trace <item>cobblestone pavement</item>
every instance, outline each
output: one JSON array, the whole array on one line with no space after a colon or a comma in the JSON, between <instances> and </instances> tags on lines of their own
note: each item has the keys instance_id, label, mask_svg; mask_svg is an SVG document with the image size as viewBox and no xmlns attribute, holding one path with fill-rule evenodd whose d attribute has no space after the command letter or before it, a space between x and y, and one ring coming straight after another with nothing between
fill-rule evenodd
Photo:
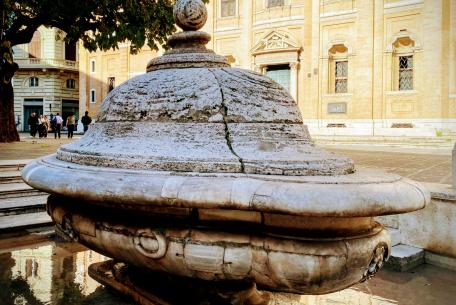
<instances>
[{"instance_id":1,"label":"cobblestone pavement","mask_svg":"<svg viewBox=\"0 0 456 305\"><path fill-rule=\"evenodd\" d=\"M424 182L451 184L451 155L411 153L379 151L374 151L375 147L368 151L362 150L355 150L339 149L332 147L326 147L325 149L332 152L349 157L355 162L355 165L370 168L377 168L419 181ZM412 151L415 149L409 149Z\"/></svg>"},{"instance_id":2,"label":"cobblestone pavement","mask_svg":"<svg viewBox=\"0 0 456 305\"><path fill-rule=\"evenodd\" d=\"M451 184L451 156L448 152L442 153L427 151L416 153L418 150L415 148L406 149L402 148L399 152L393 148L388 152L388 148L371 146L367 148L339 148L334 145L325 146L326 150L339 154L344 155L354 160L356 165L365 167L382 169L391 172L419 181L436 183ZM52 137L45 139L31 138L29 135L21 134L21 142L11 143L0 143L0 160L33 159L45 155L54 153L60 145L71 142L62 134L62 138L57 140ZM75 136L74 140L81 136Z\"/></svg>"}]
</instances>

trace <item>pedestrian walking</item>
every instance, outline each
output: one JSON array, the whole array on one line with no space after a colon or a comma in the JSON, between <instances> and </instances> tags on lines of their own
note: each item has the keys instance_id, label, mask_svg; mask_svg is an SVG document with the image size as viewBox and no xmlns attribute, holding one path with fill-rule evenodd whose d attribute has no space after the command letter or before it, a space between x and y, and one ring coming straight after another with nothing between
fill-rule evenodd
<instances>
[{"instance_id":1,"label":"pedestrian walking","mask_svg":"<svg viewBox=\"0 0 456 305\"><path fill-rule=\"evenodd\" d=\"M66 124L68 131L68 137L70 140L73 136L73 134L76 122L76 118L73 112L72 114L71 112L70 116L67 117Z\"/></svg>"},{"instance_id":2,"label":"pedestrian walking","mask_svg":"<svg viewBox=\"0 0 456 305\"><path fill-rule=\"evenodd\" d=\"M50 129L52 133L55 133L56 123L54 114L51 113L50 116L49 125L50 123Z\"/></svg>"},{"instance_id":3,"label":"pedestrian walking","mask_svg":"<svg viewBox=\"0 0 456 305\"><path fill-rule=\"evenodd\" d=\"M47 116L45 114L43 117L44 124L43 122L44 126L44 133L43 135L46 139L47 137L50 126L50 122Z\"/></svg>"},{"instance_id":4,"label":"pedestrian walking","mask_svg":"<svg viewBox=\"0 0 456 305\"><path fill-rule=\"evenodd\" d=\"M38 119L38 130L39 138L42 138L44 135L45 123L43 115L41 114Z\"/></svg>"},{"instance_id":5,"label":"pedestrian walking","mask_svg":"<svg viewBox=\"0 0 456 305\"><path fill-rule=\"evenodd\" d=\"M54 130L55 139L57 139L57 135L60 140L61 135L61 131L63 120L59 113L57 113L54 117L55 131Z\"/></svg>"},{"instance_id":6,"label":"pedestrian walking","mask_svg":"<svg viewBox=\"0 0 456 305\"><path fill-rule=\"evenodd\" d=\"M38 117L37 117L35 112L34 111L28 119L28 123L30 130L30 134L34 139L36 135L38 129L39 123Z\"/></svg>"},{"instance_id":7,"label":"pedestrian walking","mask_svg":"<svg viewBox=\"0 0 456 305\"><path fill-rule=\"evenodd\" d=\"M81 118L81 122L83 125L83 127L84 135L85 133L88 129L88 128L92 121L91 117L88 115L88 111L85 111L85 115Z\"/></svg>"}]
</instances>

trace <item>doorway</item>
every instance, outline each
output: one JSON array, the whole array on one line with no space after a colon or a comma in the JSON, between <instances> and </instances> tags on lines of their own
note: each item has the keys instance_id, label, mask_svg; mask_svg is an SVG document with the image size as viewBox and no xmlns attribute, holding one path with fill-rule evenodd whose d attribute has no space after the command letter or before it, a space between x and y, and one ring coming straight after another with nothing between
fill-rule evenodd
<instances>
[{"instance_id":1,"label":"doorway","mask_svg":"<svg viewBox=\"0 0 456 305\"><path fill-rule=\"evenodd\" d=\"M63 99L62 102L62 112L63 126L66 126L66 121L67 117L74 113L77 121L79 118L79 101L77 100L71 100Z\"/></svg>"},{"instance_id":2,"label":"doorway","mask_svg":"<svg viewBox=\"0 0 456 305\"><path fill-rule=\"evenodd\" d=\"M285 89L289 92L290 92L290 67L287 63L286 65L275 65L267 66L266 75L282 86Z\"/></svg>"},{"instance_id":3,"label":"doorway","mask_svg":"<svg viewBox=\"0 0 456 305\"><path fill-rule=\"evenodd\" d=\"M24 108L23 131L27 132L31 131L30 130L28 123L28 119L34 111L38 117L41 114L43 114L43 99L32 98L28 99L24 99Z\"/></svg>"}]
</instances>

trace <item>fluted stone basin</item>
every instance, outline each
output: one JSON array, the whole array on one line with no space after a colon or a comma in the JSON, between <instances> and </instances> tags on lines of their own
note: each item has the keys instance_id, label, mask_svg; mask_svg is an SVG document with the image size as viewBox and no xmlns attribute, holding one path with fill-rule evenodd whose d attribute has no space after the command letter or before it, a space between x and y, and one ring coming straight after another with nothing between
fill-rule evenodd
<instances>
[{"instance_id":1,"label":"fluted stone basin","mask_svg":"<svg viewBox=\"0 0 456 305\"><path fill-rule=\"evenodd\" d=\"M199 0L177 0L176 19L185 30L171 37L169 43L174 48L148 63L148 73L131 79L109 93L101 106L96 122L80 140L62 146L56 154L39 159L27 165L22 174L24 181L33 187L49 193L48 210L58 228L72 238L103 254L125 263L151 271L204 280L252 282L263 289L308 294L319 294L339 290L369 278L377 272L390 253L390 238L383 226L373 220L374 216L409 212L423 208L429 200L429 194L420 184L393 174L370 170L356 170L350 159L325 152L313 144L295 102L283 88L265 76L246 70L230 68L224 58L205 48L210 35L196 30L204 24L205 8ZM110 280L98 279L111 285Z\"/></svg>"}]
</instances>

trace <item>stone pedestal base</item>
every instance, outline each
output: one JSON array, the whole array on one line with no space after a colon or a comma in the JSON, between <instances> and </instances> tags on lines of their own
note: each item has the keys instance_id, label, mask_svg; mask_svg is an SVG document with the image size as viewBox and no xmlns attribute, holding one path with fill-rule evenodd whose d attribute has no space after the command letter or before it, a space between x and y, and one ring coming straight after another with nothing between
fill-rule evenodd
<instances>
[{"instance_id":1,"label":"stone pedestal base","mask_svg":"<svg viewBox=\"0 0 456 305\"><path fill-rule=\"evenodd\" d=\"M257 291L255 283L241 282L219 282L185 278L159 273L146 272L137 268L121 262L116 262L110 260L108 261L92 264L89 268L89 275L102 284L130 297L138 303L142 305L258 305L266 305L270 304L272 293Z\"/></svg>"}]
</instances>

